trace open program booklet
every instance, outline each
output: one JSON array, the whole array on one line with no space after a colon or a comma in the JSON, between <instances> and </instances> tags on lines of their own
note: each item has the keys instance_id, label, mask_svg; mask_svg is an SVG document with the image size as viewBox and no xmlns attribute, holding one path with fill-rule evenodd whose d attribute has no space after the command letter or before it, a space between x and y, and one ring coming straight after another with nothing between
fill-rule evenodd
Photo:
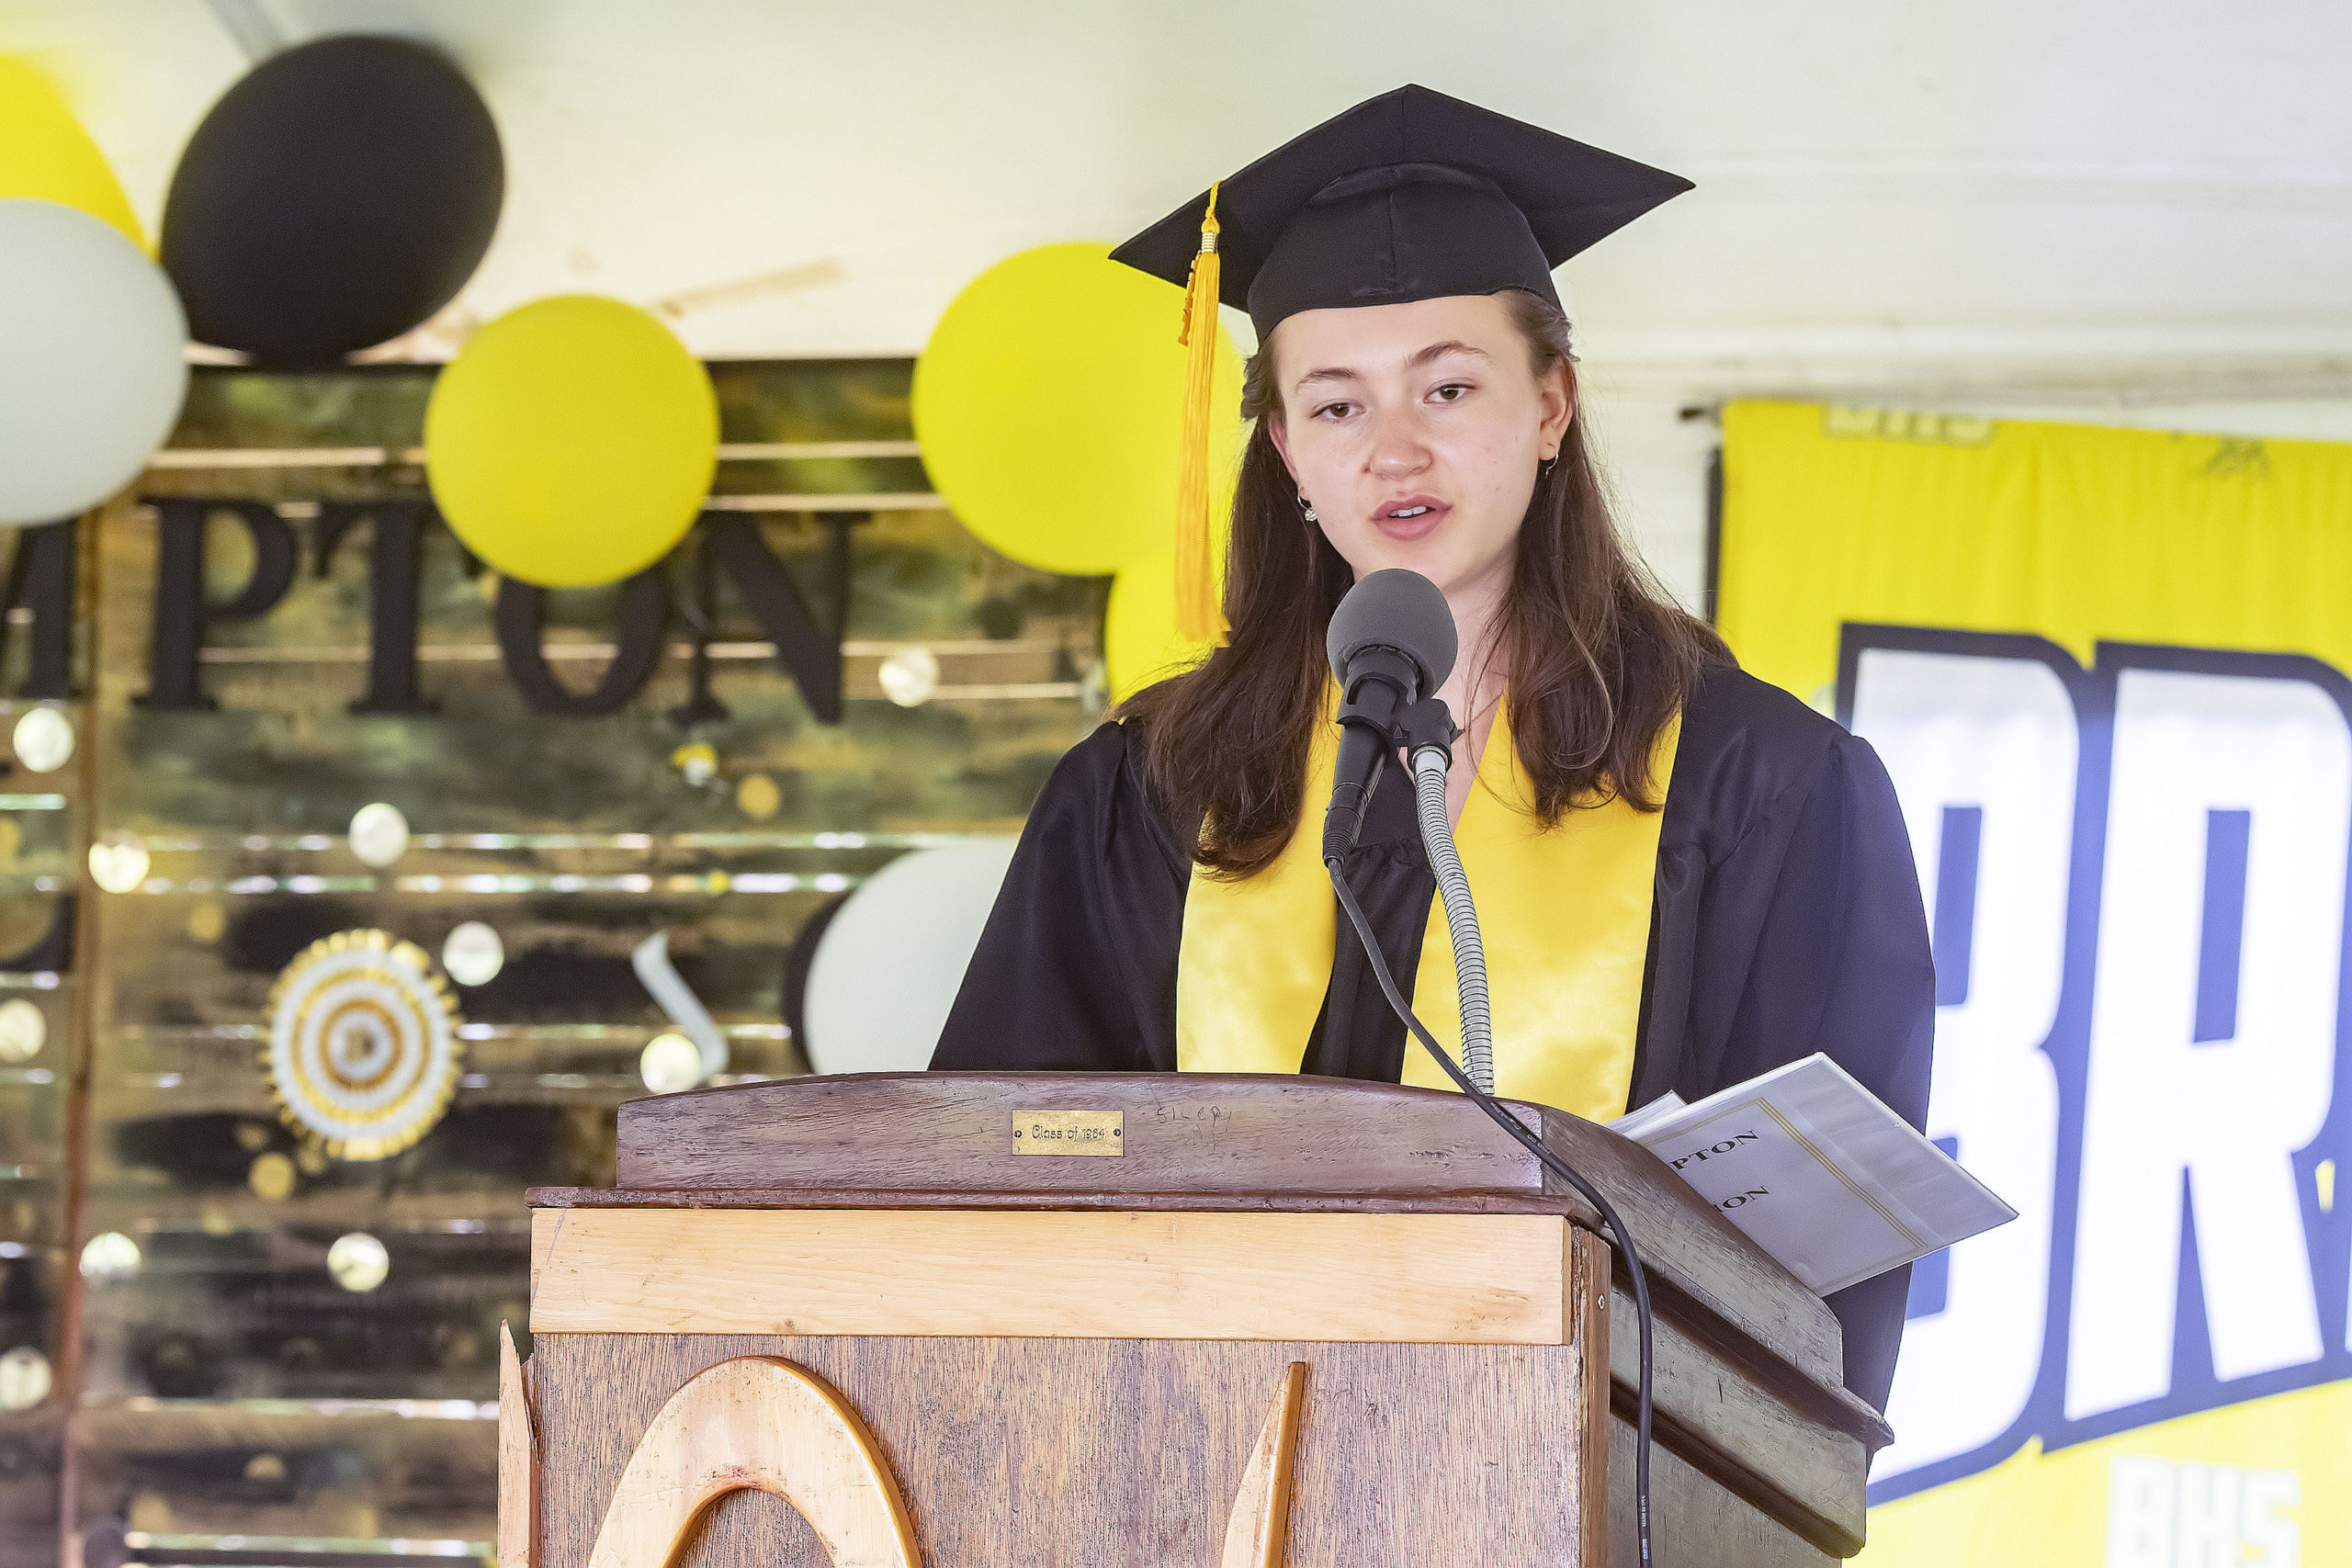
<instances>
[{"instance_id":1,"label":"open program booklet","mask_svg":"<svg viewBox=\"0 0 2352 1568\"><path fill-rule=\"evenodd\" d=\"M2017 1212L1824 1055L1816 1054L1690 1104L1670 1093L1608 1125L1662 1158L1735 1224L1816 1292L1826 1295L2008 1222Z\"/></svg>"}]
</instances>

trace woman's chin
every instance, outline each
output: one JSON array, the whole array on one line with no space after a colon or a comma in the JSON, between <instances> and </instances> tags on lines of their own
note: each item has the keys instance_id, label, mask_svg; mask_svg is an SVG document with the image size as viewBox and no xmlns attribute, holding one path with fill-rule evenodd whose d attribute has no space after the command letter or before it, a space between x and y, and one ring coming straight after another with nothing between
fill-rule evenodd
<instances>
[{"instance_id":1,"label":"woman's chin","mask_svg":"<svg viewBox=\"0 0 2352 1568\"><path fill-rule=\"evenodd\" d=\"M1364 552L1364 564L1358 572L1359 577L1379 570L1402 569L1415 571L1444 589L1458 576L1458 564L1440 536L1432 535L1411 540L1401 540L1382 536L1372 540Z\"/></svg>"}]
</instances>

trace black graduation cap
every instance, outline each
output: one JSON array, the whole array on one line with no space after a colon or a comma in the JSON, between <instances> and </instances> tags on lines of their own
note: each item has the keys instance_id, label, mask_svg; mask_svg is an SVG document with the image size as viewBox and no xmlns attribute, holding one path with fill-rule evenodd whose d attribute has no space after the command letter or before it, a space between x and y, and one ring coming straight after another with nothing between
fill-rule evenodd
<instances>
[{"instance_id":1,"label":"black graduation cap","mask_svg":"<svg viewBox=\"0 0 2352 1568\"><path fill-rule=\"evenodd\" d=\"M1521 288L1557 303L1551 269L1691 186L1680 177L1419 85L1408 85L1363 102L1289 141L1215 186L1222 302L1248 310L1262 341L1282 319L1304 310L1391 303ZM1183 286L1199 251L1212 192L1204 192L1113 252L1113 259Z\"/></svg>"}]
</instances>

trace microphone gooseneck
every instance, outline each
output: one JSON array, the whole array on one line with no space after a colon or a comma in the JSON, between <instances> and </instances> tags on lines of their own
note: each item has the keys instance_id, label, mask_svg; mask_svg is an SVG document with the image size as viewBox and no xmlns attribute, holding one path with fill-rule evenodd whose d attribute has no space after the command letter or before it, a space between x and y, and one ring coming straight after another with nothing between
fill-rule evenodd
<instances>
[{"instance_id":1,"label":"microphone gooseneck","mask_svg":"<svg viewBox=\"0 0 2352 1568\"><path fill-rule=\"evenodd\" d=\"M1495 1094L1490 1008L1483 942L1468 881L1455 846L1446 810L1446 780L1451 760L1450 746L1417 740L1410 753L1421 838L1440 891L1453 953L1461 1028L1463 1069L1485 1094Z\"/></svg>"},{"instance_id":2,"label":"microphone gooseneck","mask_svg":"<svg viewBox=\"0 0 2352 1568\"><path fill-rule=\"evenodd\" d=\"M1456 729L1443 702L1432 694L1450 673L1457 654L1457 632L1442 593L1427 579L1408 570L1389 569L1363 579L1334 611L1327 640L1327 654L1342 693L1337 720L1342 729L1321 850L1337 900L1355 931L1384 996L1398 1018L1465 1095L1546 1169L1590 1203L1613 1238L1633 1298L1638 1335L1634 1471L1636 1562L1652 1568L1651 1446L1653 1417L1653 1319L1645 1270L1634 1238L1607 1198L1496 1098L1485 956L1467 879L1454 846L1444 799ZM1400 747L1410 761L1423 845L1437 880L1454 952L1464 1062L1459 1065L1419 1020L1397 986L1369 922L1347 883L1343 867L1382 772Z\"/></svg>"}]
</instances>

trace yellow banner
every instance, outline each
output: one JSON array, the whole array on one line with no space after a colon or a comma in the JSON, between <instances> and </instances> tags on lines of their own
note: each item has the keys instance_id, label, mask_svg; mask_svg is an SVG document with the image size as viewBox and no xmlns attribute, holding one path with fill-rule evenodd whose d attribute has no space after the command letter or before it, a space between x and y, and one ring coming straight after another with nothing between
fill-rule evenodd
<instances>
[{"instance_id":1,"label":"yellow banner","mask_svg":"<svg viewBox=\"0 0 2352 1568\"><path fill-rule=\"evenodd\" d=\"M1890 1417L1899 1435L1873 1469L1870 1563L1906 1568L1996 1562L2148 1568L2340 1561L2352 1551L2352 1218L2335 1207L2336 1166L2352 1149L2346 1020L2346 900L2352 889L2352 447L1793 404L1747 403L1726 410L1718 621L1747 668L1832 712L1878 750L1902 800L1936 945L1939 1019L1930 1134L2020 1210L2019 1221L1918 1266Z\"/></svg>"},{"instance_id":2,"label":"yellow banner","mask_svg":"<svg viewBox=\"0 0 2352 1568\"><path fill-rule=\"evenodd\" d=\"M2087 660L2096 639L2300 651L2352 668L2352 446L1784 403L1750 402L1727 407L1717 621L1748 671L1807 697L1836 678L1839 624L1860 621L2039 633Z\"/></svg>"}]
</instances>

